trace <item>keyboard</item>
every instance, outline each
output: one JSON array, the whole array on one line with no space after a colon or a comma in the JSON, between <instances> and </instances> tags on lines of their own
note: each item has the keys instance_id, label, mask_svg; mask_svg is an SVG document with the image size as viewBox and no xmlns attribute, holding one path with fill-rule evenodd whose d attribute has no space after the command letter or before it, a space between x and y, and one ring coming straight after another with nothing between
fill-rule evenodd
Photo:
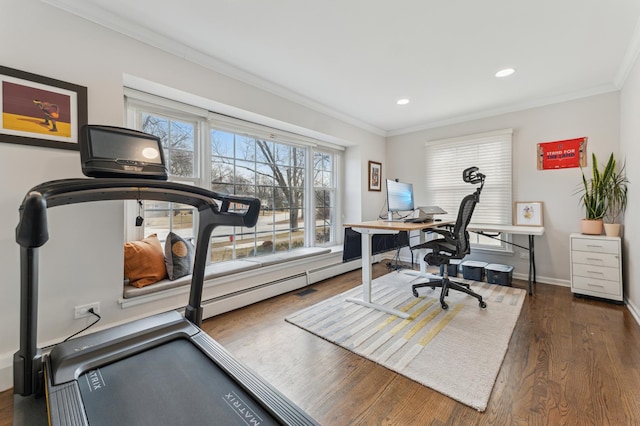
<instances>
[{"instance_id":1,"label":"keyboard","mask_svg":"<svg viewBox=\"0 0 640 426\"><path fill-rule=\"evenodd\" d=\"M433 219L429 218L419 217L417 218L412 218L404 219L404 222L407 223L428 223L433 221Z\"/></svg>"}]
</instances>

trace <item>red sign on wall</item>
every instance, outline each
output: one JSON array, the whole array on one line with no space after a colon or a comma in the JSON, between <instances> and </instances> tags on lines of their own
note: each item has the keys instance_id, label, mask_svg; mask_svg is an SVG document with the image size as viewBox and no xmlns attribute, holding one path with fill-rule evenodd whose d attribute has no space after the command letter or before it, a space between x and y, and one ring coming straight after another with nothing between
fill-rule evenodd
<instances>
[{"instance_id":1,"label":"red sign on wall","mask_svg":"<svg viewBox=\"0 0 640 426\"><path fill-rule=\"evenodd\" d=\"M587 160L587 137L573 139L553 142L538 143L537 148L537 170L581 167L586 167Z\"/></svg>"}]
</instances>

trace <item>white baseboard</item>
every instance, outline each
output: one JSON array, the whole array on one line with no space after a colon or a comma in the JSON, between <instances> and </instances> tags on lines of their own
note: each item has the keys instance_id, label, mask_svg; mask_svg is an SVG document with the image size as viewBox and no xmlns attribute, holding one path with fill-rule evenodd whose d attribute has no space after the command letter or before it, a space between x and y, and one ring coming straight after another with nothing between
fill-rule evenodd
<instances>
[{"instance_id":1,"label":"white baseboard","mask_svg":"<svg viewBox=\"0 0 640 426\"><path fill-rule=\"evenodd\" d=\"M13 387L13 354L4 354L0 360L0 391L4 391L9 389Z\"/></svg>"},{"instance_id":2,"label":"white baseboard","mask_svg":"<svg viewBox=\"0 0 640 426\"><path fill-rule=\"evenodd\" d=\"M638 325L640 325L640 309L632 302L628 300L625 300L627 308L631 313Z\"/></svg>"}]
</instances>

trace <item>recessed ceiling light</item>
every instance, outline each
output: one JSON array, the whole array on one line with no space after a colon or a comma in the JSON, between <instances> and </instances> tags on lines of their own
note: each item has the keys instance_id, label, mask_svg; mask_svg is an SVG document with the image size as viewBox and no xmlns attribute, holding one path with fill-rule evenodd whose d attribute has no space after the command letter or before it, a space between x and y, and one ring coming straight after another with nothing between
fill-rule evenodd
<instances>
[{"instance_id":1,"label":"recessed ceiling light","mask_svg":"<svg viewBox=\"0 0 640 426\"><path fill-rule=\"evenodd\" d=\"M516 72L514 68L507 68L499 71L494 75L497 77L506 77L511 75Z\"/></svg>"},{"instance_id":2,"label":"recessed ceiling light","mask_svg":"<svg viewBox=\"0 0 640 426\"><path fill-rule=\"evenodd\" d=\"M405 105L409 103L411 101L407 98L403 98L398 100L397 101L397 105Z\"/></svg>"}]
</instances>

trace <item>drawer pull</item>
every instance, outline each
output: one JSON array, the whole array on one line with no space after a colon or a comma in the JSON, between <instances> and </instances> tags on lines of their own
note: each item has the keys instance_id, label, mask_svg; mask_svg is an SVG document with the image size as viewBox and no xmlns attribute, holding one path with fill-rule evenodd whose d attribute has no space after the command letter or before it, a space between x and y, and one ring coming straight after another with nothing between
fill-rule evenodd
<instances>
[{"instance_id":1,"label":"drawer pull","mask_svg":"<svg viewBox=\"0 0 640 426\"><path fill-rule=\"evenodd\" d=\"M588 258L585 260L592 261L597 261L602 262L603 260L604 259L596 258Z\"/></svg>"},{"instance_id":2,"label":"drawer pull","mask_svg":"<svg viewBox=\"0 0 640 426\"><path fill-rule=\"evenodd\" d=\"M587 285L591 287L604 288L604 286L602 285L600 285L588 283Z\"/></svg>"},{"instance_id":3,"label":"drawer pull","mask_svg":"<svg viewBox=\"0 0 640 426\"><path fill-rule=\"evenodd\" d=\"M587 271L587 273L592 274L594 274L603 275L603 272L597 271Z\"/></svg>"},{"instance_id":4,"label":"drawer pull","mask_svg":"<svg viewBox=\"0 0 640 426\"><path fill-rule=\"evenodd\" d=\"M587 247L596 248L603 248L603 246L601 245L597 245L587 244Z\"/></svg>"}]
</instances>

